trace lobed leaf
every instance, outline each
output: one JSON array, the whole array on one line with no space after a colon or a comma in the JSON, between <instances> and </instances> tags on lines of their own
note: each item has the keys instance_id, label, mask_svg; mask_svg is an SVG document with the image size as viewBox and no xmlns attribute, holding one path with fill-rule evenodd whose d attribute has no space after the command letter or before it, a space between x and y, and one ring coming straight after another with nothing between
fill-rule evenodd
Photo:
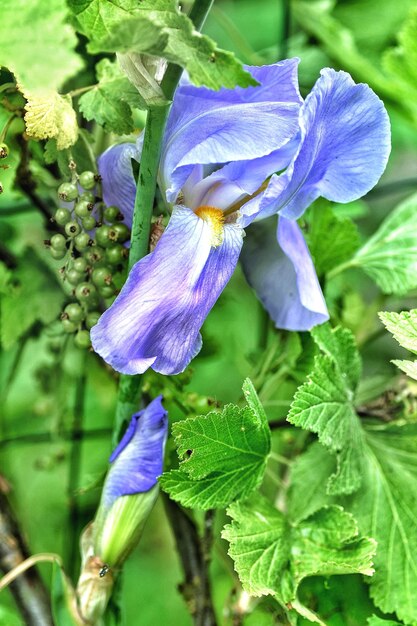
<instances>
[{"instance_id":1,"label":"lobed leaf","mask_svg":"<svg viewBox=\"0 0 417 626\"><path fill-rule=\"evenodd\" d=\"M180 468L163 474L160 480L162 487L173 498L185 506L205 509L223 507L236 498L245 498L259 485L262 480L270 450L270 433L266 418L253 389L246 381L245 388L250 397L249 401L255 410L250 407L240 408L234 405L227 405L222 412L212 412L207 415L188 419L174 424L173 431L178 453L181 460Z\"/></svg>"},{"instance_id":2,"label":"lobed leaf","mask_svg":"<svg viewBox=\"0 0 417 626\"><path fill-rule=\"evenodd\" d=\"M113 132L120 135L134 132L134 123L132 115L132 107L142 108L143 104L138 92L128 79L121 72L117 65L104 58L96 65L98 83L93 89L82 95L79 101L79 107L81 112L87 120L94 120L105 128L106 132Z\"/></svg>"},{"instance_id":3,"label":"lobed leaf","mask_svg":"<svg viewBox=\"0 0 417 626\"><path fill-rule=\"evenodd\" d=\"M377 542L377 551L374 561L375 573L371 581L371 596L378 607L383 611L389 613L395 612L404 623L415 623L417 619L417 597L415 593L417 582L417 507L413 486L417 479L417 424L370 426L363 428L364 439L361 488L351 497L330 500L341 504L357 519L360 532L373 537ZM334 462L322 446L316 444L298 460L292 474L292 496L295 500L292 512L298 518L311 513L330 501L324 488L325 482L334 470ZM307 474L314 475L314 482L305 486Z\"/></svg>"},{"instance_id":4,"label":"lobed leaf","mask_svg":"<svg viewBox=\"0 0 417 626\"><path fill-rule=\"evenodd\" d=\"M70 4L82 31L91 38L89 48L92 53L104 52L139 53L161 57L186 69L192 82L197 85L204 85L213 89L224 87L232 88L238 85L244 87L257 84L250 74L244 70L241 64L232 53L219 49L212 40L196 31L190 19L179 10L175 0L143 0L139 3L131 0L125 3L108 0L70 0Z\"/></svg>"},{"instance_id":5,"label":"lobed leaf","mask_svg":"<svg viewBox=\"0 0 417 626\"><path fill-rule=\"evenodd\" d=\"M417 287L417 195L416 193L402 203L388 215L376 232L356 254L353 260L354 264L362 268L378 285L384 293L404 294L409 290Z\"/></svg>"},{"instance_id":6,"label":"lobed leaf","mask_svg":"<svg viewBox=\"0 0 417 626\"><path fill-rule=\"evenodd\" d=\"M359 572L372 576L372 558L375 551L375 543L372 539L358 538L358 529L354 518L340 507L332 506L323 508L297 524L290 524L281 512L260 495L256 495L246 502L235 502L226 511L233 521L223 529L222 536L230 542L229 553L235 564L235 568L245 590L253 596L273 594L282 602L286 604L295 600L299 584L304 578L314 575L328 575Z\"/></svg>"},{"instance_id":7,"label":"lobed leaf","mask_svg":"<svg viewBox=\"0 0 417 626\"><path fill-rule=\"evenodd\" d=\"M46 2L42 0L2 0L1 7L0 34L0 64L11 70L23 86L34 93L59 89L67 79L74 75L82 66L81 58L76 54L75 50L77 39L74 31L66 21L68 17L68 11L65 0L50 0Z\"/></svg>"}]
</instances>

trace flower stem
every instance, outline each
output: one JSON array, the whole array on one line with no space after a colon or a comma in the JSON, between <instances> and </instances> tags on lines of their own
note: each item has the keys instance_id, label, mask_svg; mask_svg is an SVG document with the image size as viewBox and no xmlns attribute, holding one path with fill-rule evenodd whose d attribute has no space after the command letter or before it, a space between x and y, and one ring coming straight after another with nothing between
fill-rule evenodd
<instances>
[{"instance_id":1,"label":"flower stem","mask_svg":"<svg viewBox=\"0 0 417 626\"><path fill-rule=\"evenodd\" d=\"M149 242L153 209L157 180L158 169L164 132L171 102L183 69L173 64L169 64L162 82L161 86L167 100L166 105L154 106L149 108L144 134L144 139L137 185L131 234L131 243L128 266L130 270L134 264L145 256L149 250ZM113 444L118 443L125 426L133 413L137 411L139 407L141 380L141 375L121 375L120 380L113 435ZM201 28L214 0L196 0L189 15L196 29Z\"/></svg>"}]
</instances>

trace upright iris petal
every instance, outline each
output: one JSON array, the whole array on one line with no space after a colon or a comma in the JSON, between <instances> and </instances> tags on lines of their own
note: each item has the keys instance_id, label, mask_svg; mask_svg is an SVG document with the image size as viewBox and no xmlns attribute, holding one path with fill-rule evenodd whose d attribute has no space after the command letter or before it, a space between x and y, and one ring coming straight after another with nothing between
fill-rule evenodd
<instances>
[{"instance_id":1,"label":"upright iris petal","mask_svg":"<svg viewBox=\"0 0 417 626\"><path fill-rule=\"evenodd\" d=\"M321 196L336 202L350 202L367 193L378 181L386 166L390 150L390 130L389 119L382 102L367 85L354 83L349 74L325 68L300 110L300 125L301 137L298 150L286 171L282 175L273 175L265 192L252 200L243 209L242 226L246 226L256 218L265 218L277 212L290 219L297 219L314 200Z\"/></svg>"}]
</instances>

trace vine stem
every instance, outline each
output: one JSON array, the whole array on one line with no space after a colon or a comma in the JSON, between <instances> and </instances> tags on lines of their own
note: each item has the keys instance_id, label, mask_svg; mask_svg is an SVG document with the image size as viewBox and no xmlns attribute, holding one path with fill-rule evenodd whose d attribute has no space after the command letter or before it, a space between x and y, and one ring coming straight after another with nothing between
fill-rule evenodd
<instances>
[{"instance_id":1,"label":"vine stem","mask_svg":"<svg viewBox=\"0 0 417 626\"><path fill-rule=\"evenodd\" d=\"M151 228L151 223L163 137L171 102L182 73L182 68L173 64L169 64L161 84L162 89L166 98L166 104L149 107L144 134L144 140L137 183L131 234L131 241L128 266L129 270L148 253ZM118 442L125 426L133 413L138 410L141 390L141 375L121 375L120 380L113 435L113 445ZM190 16L196 29L200 29L212 5L213 0L195 0Z\"/></svg>"}]
</instances>

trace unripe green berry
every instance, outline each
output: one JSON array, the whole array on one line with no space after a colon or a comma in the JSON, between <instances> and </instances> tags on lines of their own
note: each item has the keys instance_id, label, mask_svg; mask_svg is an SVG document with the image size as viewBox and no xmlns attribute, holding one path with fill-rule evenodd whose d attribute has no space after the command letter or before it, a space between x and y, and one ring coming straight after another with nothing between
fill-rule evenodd
<instances>
[{"instance_id":1,"label":"unripe green berry","mask_svg":"<svg viewBox=\"0 0 417 626\"><path fill-rule=\"evenodd\" d=\"M64 258L67 253L67 250L65 249L56 249L51 247L49 251L53 259L58 260L60 260Z\"/></svg>"},{"instance_id":2,"label":"unripe green berry","mask_svg":"<svg viewBox=\"0 0 417 626\"><path fill-rule=\"evenodd\" d=\"M87 190L89 190L93 189L96 183L96 179L94 173L90 171L85 171L80 174L79 178L79 182L82 187Z\"/></svg>"},{"instance_id":3,"label":"unripe green berry","mask_svg":"<svg viewBox=\"0 0 417 626\"><path fill-rule=\"evenodd\" d=\"M82 222L83 228L88 231L92 230L96 225L96 221L95 218L90 215L91 216L85 217L82 220Z\"/></svg>"},{"instance_id":4,"label":"unripe green berry","mask_svg":"<svg viewBox=\"0 0 417 626\"><path fill-rule=\"evenodd\" d=\"M69 221L65 226L65 231L68 236L69 237L73 238L80 234L81 230L81 228L78 222L74 220Z\"/></svg>"},{"instance_id":5,"label":"unripe green berry","mask_svg":"<svg viewBox=\"0 0 417 626\"><path fill-rule=\"evenodd\" d=\"M107 249L105 254L106 260L109 264L113 265L117 265L123 262L128 256L128 251L125 247L120 244L116 244L116 245L112 247Z\"/></svg>"},{"instance_id":6,"label":"unripe green berry","mask_svg":"<svg viewBox=\"0 0 417 626\"><path fill-rule=\"evenodd\" d=\"M106 267L100 267L93 270L92 279L96 286L101 286L110 285L112 282L112 274L110 269Z\"/></svg>"},{"instance_id":7,"label":"unripe green berry","mask_svg":"<svg viewBox=\"0 0 417 626\"><path fill-rule=\"evenodd\" d=\"M81 306L77 303L70 303L65 307L64 312L68 317L71 322L77 323L81 322L84 318L85 314Z\"/></svg>"},{"instance_id":8,"label":"unripe green berry","mask_svg":"<svg viewBox=\"0 0 417 626\"><path fill-rule=\"evenodd\" d=\"M65 226L71 219L71 214L69 210L65 208L59 208L56 212L54 216L56 223L62 226Z\"/></svg>"},{"instance_id":9,"label":"unripe green berry","mask_svg":"<svg viewBox=\"0 0 417 626\"><path fill-rule=\"evenodd\" d=\"M97 246L93 246L86 252L85 252L84 256L87 261L89 264L93 265L103 260L104 254L104 250L101 248Z\"/></svg>"},{"instance_id":10,"label":"unripe green berry","mask_svg":"<svg viewBox=\"0 0 417 626\"><path fill-rule=\"evenodd\" d=\"M75 212L78 217L82 218L89 217L94 207L94 203L83 201L78 201L75 207Z\"/></svg>"},{"instance_id":11,"label":"unripe green berry","mask_svg":"<svg viewBox=\"0 0 417 626\"><path fill-rule=\"evenodd\" d=\"M85 202L94 204L95 200L95 194L89 191L85 191L80 195L79 200L81 201L85 201Z\"/></svg>"},{"instance_id":12,"label":"unripe green berry","mask_svg":"<svg viewBox=\"0 0 417 626\"><path fill-rule=\"evenodd\" d=\"M51 248L62 251L62 250L66 251L66 238L61 234L55 234L51 237L50 242Z\"/></svg>"},{"instance_id":13,"label":"unripe green berry","mask_svg":"<svg viewBox=\"0 0 417 626\"><path fill-rule=\"evenodd\" d=\"M73 261L73 263L72 267L78 272L83 273L86 271L87 267L87 262L84 258L80 257Z\"/></svg>"},{"instance_id":14,"label":"unripe green berry","mask_svg":"<svg viewBox=\"0 0 417 626\"><path fill-rule=\"evenodd\" d=\"M9 149L6 143L0 143L0 159L2 159L7 158L7 157L9 154Z\"/></svg>"},{"instance_id":15,"label":"unripe green berry","mask_svg":"<svg viewBox=\"0 0 417 626\"><path fill-rule=\"evenodd\" d=\"M70 320L66 318L62 319L62 326L65 332L70 333L72 333L76 331L77 329L77 325L73 322Z\"/></svg>"},{"instance_id":16,"label":"unripe green berry","mask_svg":"<svg viewBox=\"0 0 417 626\"><path fill-rule=\"evenodd\" d=\"M128 240L130 236L130 230L125 224L119 223L112 225L112 230L117 232L116 233L116 241L122 243ZM113 239L112 235L110 238Z\"/></svg>"},{"instance_id":17,"label":"unripe green berry","mask_svg":"<svg viewBox=\"0 0 417 626\"><path fill-rule=\"evenodd\" d=\"M120 221L120 218L123 219L123 215L116 206L108 206L104 211L104 219L109 222L112 223L118 221Z\"/></svg>"},{"instance_id":18,"label":"unripe green berry","mask_svg":"<svg viewBox=\"0 0 417 626\"><path fill-rule=\"evenodd\" d=\"M86 330L79 330L75 336L74 339L74 343L77 347L81 349L85 349L89 348L91 344L90 335L88 331Z\"/></svg>"},{"instance_id":19,"label":"unripe green berry","mask_svg":"<svg viewBox=\"0 0 417 626\"><path fill-rule=\"evenodd\" d=\"M87 233L82 232L76 236L74 240L75 246L76 249L80 252L81 252L88 248L90 244L91 239Z\"/></svg>"},{"instance_id":20,"label":"unripe green berry","mask_svg":"<svg viewBox=\"0 0 417 626\"><path fill-rule=\"evenodd\" d=\"M85 322L86 327L89 331L94 325L96 325L100 317L101 317L101 313L97 311L92 311L87 314Z\"/></svg>"},{"instance_id":21,"label":"unripe green berry","mask_svg":"<svg viewBox=\"0 0 417 626\"><path fill-rule=\"evenodd\" d=\"M63 182L58 189L58 194L59 198L66 202L70 202L74 200L78 197L78 189L76 184L67 182Z\"/></svg>"},{"instance_id":22,"label":"unripe green berry","mask_svg":"<svg viewBox=\"0 0 417 626\"><path fill-rule=\"evenodd\" d=\"M65 276L67 281L72 285L77 285L82 281L84 280L84 274L79 272L75 269L71 268L66 272Z\"/></svg>"},{"instance_id":23,"label":"unripe green berry","mask_svg":"<svg viewBox=\"0 0 417 626\"><path fill-rule=\"evenodd\" d=\"M75 290L75 294L76 298L80 301L87 301L93 298L96 294L96 289L92 283L82 282L77 286Z\"/></svg>"},{"instance_id":24,"label":"unripe green berry","mask_svg":"<svg viewBox=\"0 0 417 626\"><path fill-rule=\"evenodd\" d=\"M95 237L96 241L100 246L104 247L108 247L113 244L112 243L109 238L110 227L106 225L105 225L96 229Z\"/></svg>"},{"instance_id":25,"label":"unripe green berry","mask_svg":"<svg viewBox=\"0 0 417 626\"><path fill-rule=\"evenodd\" d=\"M113 285L103 285L99 287L99 294L104 298L109 298L115 294L116 290L115 286Z\"/></svg>"}]
</instances>

